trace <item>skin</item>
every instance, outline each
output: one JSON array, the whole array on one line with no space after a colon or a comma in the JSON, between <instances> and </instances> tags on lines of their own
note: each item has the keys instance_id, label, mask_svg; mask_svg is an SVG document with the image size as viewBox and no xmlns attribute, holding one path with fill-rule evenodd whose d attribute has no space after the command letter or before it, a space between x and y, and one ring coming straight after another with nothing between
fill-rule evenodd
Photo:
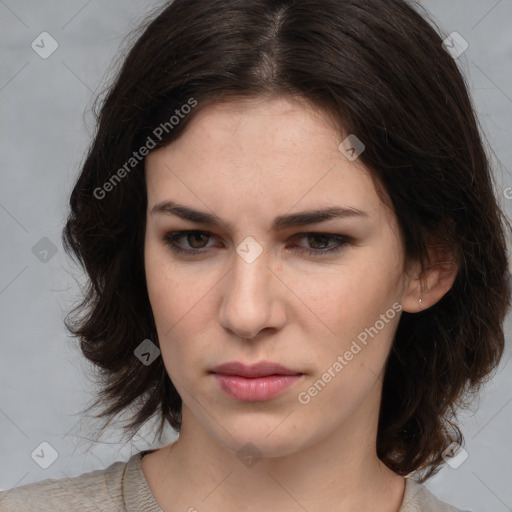
<instances>
[{"instance_id":1,"label":"skin","mask_svg":"<svg viewBox=\"0 0 512 512\"><path fill-rule=\"evenodd\" d=\"M369 173L358 159L350 162L337 148L344 138L326 116L296 98L276 97L217 102L197 112L184 133L173 143L150 153L146 160L148 206L145 245L145 265L148 290L166 370L183 400L181 433L177 441L143 457L142 468L154 497L164 511L317 511L323 510L396 512L402 503L405 481L376 458L376 437L384 367L401 313L396 314L308 404L299 403L298 394L309 389L348 350L358 334L376 323L396 302L406 311L416 312L438 301L452 285L456 269L433 265L421 283L418 263L405 261L396 216L380 201ZM305 374L297 384L269 402L241 403L225 395L209 371L217 365L229 361L257 362L262 360L273 361ZM352 207L364 211L366 216L340 218L274 232L269 228L277 216L328 206ZM151 211L156 204L168 200L216 215L232 226L232 231ZM168 233L184 230L208 231L211 237L182 237L177 244L184 249L205 251L199 256L175 254L164 240ZM305 248L324 250L337 242L304 236L311 232L348 236L351 241L335 253L313 256L300 251ZM264 251L250 264L235 250L250 235ZM261 458L249 468L236 455L247 441L256 446Z\"/></svg>"}]
</instances>

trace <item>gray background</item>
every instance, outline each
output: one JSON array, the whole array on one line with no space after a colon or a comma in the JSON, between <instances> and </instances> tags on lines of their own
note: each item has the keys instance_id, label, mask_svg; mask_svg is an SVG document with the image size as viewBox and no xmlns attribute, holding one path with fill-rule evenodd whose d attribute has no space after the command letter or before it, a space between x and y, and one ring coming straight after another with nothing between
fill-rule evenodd
<instances>
[{"instance_id":1,"label":"gray background","mask_svg":"<svg viewBox=\"0 0 512 512\"><path fill-rule=\"evenodd\" d=\"M119 431L113 430L100 440L93 439L95 425L78 414L94 395L94 379L74 340L67 337L62 320L79 296L75 280L84 278L65 256L60 241L69 195L94 128L89 110L108 73L109 66L124 37L161 1L79 0L68 1L0 0L0 30L2 61L0 70L1 150L0 224L1 228L0 307L1 322L0 397L0 490L49 478L61 478L103 468L117 460L126 460L135 451L156 446L150 425L131 442L120 443ZM505 190L512 185L512 65L511 0L429 0L421 3L433 14L446 36L455 30L470 44L466 52L456 60L466 75L483 129L493 150L498 194L510 217L512 200L505 197ZM457 470L446 466L426 485L436 496L460 508L482 512L512 511L512 410L511 315L506 321L507 349L500 368L469 411L459 415L469 457ZM31 47L31 43L45 30L58 42L58 49L44 60ZM35 463L41 441L49 443L59 456L46 470ZM164 442L175 439L172 430Z\"/></svg>"}]
</instances>

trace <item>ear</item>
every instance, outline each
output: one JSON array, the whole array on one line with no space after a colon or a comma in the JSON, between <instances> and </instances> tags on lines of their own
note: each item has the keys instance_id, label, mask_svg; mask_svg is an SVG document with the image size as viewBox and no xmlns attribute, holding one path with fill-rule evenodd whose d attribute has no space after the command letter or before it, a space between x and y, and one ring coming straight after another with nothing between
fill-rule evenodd
<instances>
[{"instance_id":1,"label":"ear","mask_svg":"<svg viewBox=\"0 0 512 512\"><path fill-rule=\"evenodd\" d=\"M458 270L458 266L454 258L453 254L449 249L431 246L428 250L428 257L427 268L422 269L419 260L408 265L406 285L402 302L403 311L414 313L427 309L436 303L449 291L453 284L457 275Z\"/></svg>"}]
</instances>

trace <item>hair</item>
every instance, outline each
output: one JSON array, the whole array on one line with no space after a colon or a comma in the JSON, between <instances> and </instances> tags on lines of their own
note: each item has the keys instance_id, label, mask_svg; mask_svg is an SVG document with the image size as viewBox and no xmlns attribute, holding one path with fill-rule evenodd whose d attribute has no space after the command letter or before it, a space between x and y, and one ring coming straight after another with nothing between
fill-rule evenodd
<instances>
[{"instance_id":1,"label":"hair","mask_svg":"<svg viewBox=\"0 0 512 512\"><path fill-rule=\"evenodd\" d=\"M66 328L79 339L82 353L97 368L100 387L94 406L103 405L99 418L111 418L128 409L131 421L123 430L133 433L156 414L160 436L167 421L177 432L181 425L181 398L170 380L161 357L146 367L133 353L144 339L159 343L146 285L143 252L147 201L142 147L155 149L176 140L196 113L216 101L284 96L299 98L338 122L340 138L353 133L366 145L359 158L371 173L380 197L392 208L398 220L406 258L419 260L425 270L429 265L428 250L434 246L448 252L459 267L452 287L436 304L414 315L403 311L386 365L377 436L377 456L400 476L421 471L420 483L437 473L443 461L442 452L454 441L462 445L463 436L455 421L457 409L467 405L500 362L504 348L503 322L511 302L505 230L511 227L496 200L492 171L465 79L451 55L445 49L440 31L429 16L403 0L174 0L144 23L96 112L97 129L70 197L70 211L62 236L65 249L85 270L88 277L81 302L65 317ZM189 112L174 123L170 115Z\"/></svg>"}]
</instances>

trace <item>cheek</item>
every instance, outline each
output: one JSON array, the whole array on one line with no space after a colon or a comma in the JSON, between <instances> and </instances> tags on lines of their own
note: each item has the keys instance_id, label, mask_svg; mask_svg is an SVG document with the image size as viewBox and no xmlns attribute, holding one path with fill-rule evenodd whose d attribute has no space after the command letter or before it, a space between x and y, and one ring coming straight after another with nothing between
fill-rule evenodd
<instances>
[{"instance_id":1,"label":"cheek","mask_svg":"<svg viewBox=\"0 0 512 512\"><path fill-rule=\"evenodd\" d=\"M368 251L367 255L359 253L353 260L324 274L317 273L306 277L298 276L290 277L291 289L309 311L307 317L311 327L314 322L322 325L327 334L330 330L332 335L345 337L352 326L362 328L374 323L400 296L400 276L398 265L390 260L386 262L378 257Z\"/></svg>"},{"instance_id":2,"label":"cheek","mask_svg":"<svg viewBox=\"0 0 512 512\"><path fill-rule=\"evenodd\" d=\"M313 341L314 345L310 347L312 355L317 362L316 369L321 375L333 367L339 355L344 358L342 371L335 372L337 376L332 388L342 387L354 393L362 380L366 380L368 385L372 382L382 369L390 350L400 315L400 268L393 252L389 252L390 257L386 259L382 256L385 252L371 249L357 253L357 257L328 274L294 280L294 290L308 308L307 314L299 316L305 338Z\"/></svg>"},{"instance_id":3,"label":"cheek","mask_svg":"<svg viewBox=\"0 0 512 512\"><path fill-rule=\"evenodd\" d=\"M183 368L185 363L206 348L204 342L211 343L203 333L211 320L206 313L212 306L213 294L209 294L218 280L207 273L202 273L191 270L191 266L185 267L171 261L167 248L160 248L157 243L149 243L145 252L145 263L146 279L149 298L156 326L163 359L167 370L170 375L178 375Z\"/></svg>"},{"instance_id":4,"label":"cheek","mask_svg":"<svg viewBox=\"0 0 512 512\"><path fill-rule=\"evenodd\" d=\"M299 401L312 416L322 417L332 428L349 417L368 396L377 390L376 383L381 378L397 327L401 309L395 284L396 276L387 267L387 273L381 268L372 270L365 265L339 273L336 279L323 282L316 281L316 288L308 282L312 302L316 301L318 314L323 324L329 326L329 331L316 320L309 323L310 339L318 340L311 352L315 365L315 373L300 390L302 394ZM321 337L319 328L327 334ZM308 291L306 285L302 291Z\"/></svg>"},{"instance_id":5,"label":"cheek","mask_svg":"<svg viewBox=\"0 0 512 512\"><path fill-rule=\"evenodd\" d=\"M179 319L185 315L186 311L192 309L194 303L198 303L205 281L196 277L192 272L188 271L173 260L169 248L155 237L146 241L145 252L145 271L148 294L159 331L167 332Z\"/></svg>"}]
</instances>

